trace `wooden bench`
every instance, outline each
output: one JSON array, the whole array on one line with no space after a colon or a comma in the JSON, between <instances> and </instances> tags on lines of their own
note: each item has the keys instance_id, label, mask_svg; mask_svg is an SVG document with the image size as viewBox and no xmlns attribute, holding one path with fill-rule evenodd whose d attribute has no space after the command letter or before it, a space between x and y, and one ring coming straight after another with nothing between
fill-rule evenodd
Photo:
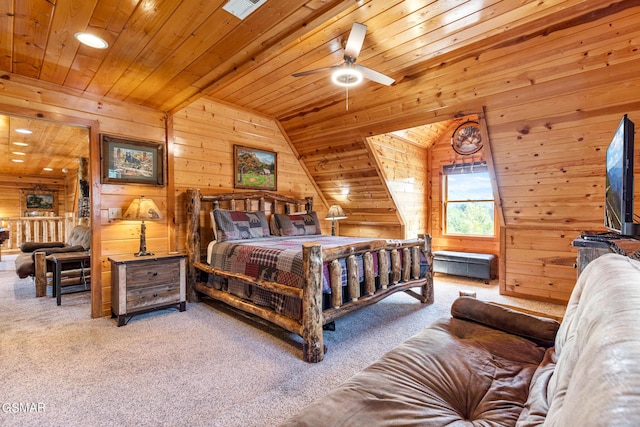
<instances>
[{"instance_id":1,"label":"wooden bench","mask_svg":"<svg viewBox=\"0 0 640 427\"><path fill-rule=\"evenodd\" d=\"M488 280L495 279L497 272L497 257L492 254L472 253L441 250L443 251L434 251L434 265L433 271L435 272Z\"/></svg>"}]
</instances>

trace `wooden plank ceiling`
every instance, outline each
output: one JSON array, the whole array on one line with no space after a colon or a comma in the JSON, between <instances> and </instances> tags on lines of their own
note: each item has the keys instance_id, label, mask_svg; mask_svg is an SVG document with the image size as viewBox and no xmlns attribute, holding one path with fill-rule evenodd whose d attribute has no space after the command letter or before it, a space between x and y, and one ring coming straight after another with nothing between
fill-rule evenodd
<instances>
[{"instance_id":1,"label":"wooden plank ceiling","mask_svg":"<svg viewBox=\"0 0 640 427\"><path fill-rule=\"evenodd\" d=\"M470 60L495 48L545 34L549 29L571 26L636 5L637 1L558 0L544 3L537 0L455 0L421 1L385 0L269 0L242 21L222 9L228 0L0 0L0 78L27 77L83 93L91 98L107 98L172 113L203 95L263 113L278 119L314 178L321 183L328 170L321 166L342 152L342 160L373 164L363 142L365 136L394 131L420 124L430 124L465 113L477 113L480 106L469 102L470 112L449 111L447 106L456 96L456 88L439 86L441 65ZM347 92L331 83L326 73L294 78L291 73L342 64L344 46L354 21L369 26L357 63L391 76L396 82L390 87L367 81ZM73 36L81 30L102 36L110 46L101 51L81 45ZM419 103L428 98L430 107L419 116L405 114L404 106ZM456 84L465 85L465 76L460 76ZM405 138L416 137L420 132L406 133ZM8 151L9 136L3 146ZM6 172L3 159L0 172Z\"/></svg>"}]
</instances>

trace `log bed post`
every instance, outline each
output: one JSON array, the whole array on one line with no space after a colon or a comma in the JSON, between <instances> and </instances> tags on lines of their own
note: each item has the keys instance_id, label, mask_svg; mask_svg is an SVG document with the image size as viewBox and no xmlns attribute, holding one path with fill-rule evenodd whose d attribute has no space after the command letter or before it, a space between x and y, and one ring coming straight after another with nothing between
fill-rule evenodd
<instances>
[{"instance_id":1,"label":"log bed post","mask_svg":"<svg viewBox=\"0 0 640 427\"><path fill-rule=\"evenodd\" d=\"M389 282L389 260L387 255L387 251L385 249L381 249L378 251L379 275L379 284L382 289L387 289Z\"/></svg>"},{"instance_id":2,"label":"log bed post","mask_svg":"<svg viewBox=\"0 0 640 427\"><path fill-rule=\"evenodd\" d=\"M371 295L375 294L375 279L373 263L373 255L369 251L363 254L363 259L365 282L365 289L367 295Z\"/></svg>"},{"instance_id":3,"label":"log bed post","mask_svg":"<svg viewBox=\"0 0 640 427\"><path fill-rule=\"evenodd\" d=\"M423 253L428 264L428 269L426 273L425 273L427 281L421 288L421 302L431 304L434 302L433 273L433 266L432 239L431 235L427 234L420 234L419 238L424 240L424 246L420 249Z\"/></svg>"},{"instance_id":4,"label":"log bed post","mask_svg":"<svg viewBox=\"0 0 640 427\"><path fill-rule=\"evenodd\" d=\"M320 244L313 242L305 242L302 247L304 279L306 286L303 290L302 304L303 320L302 330L303 348L303 358L306 362L315 363L322 361L324 355L323 332L322 293L322 252Z\"/></svg>"},{"instance_id":5,"label":"log bed post","mask_svg":"<svg viewBox=\"0 0 640 427\"><path fill-rule=\"evenodd\" d=\"M201 205L201 194L199 189L187 189L187 199L189 202L187 205L187 240L186 245L188 261L187 266L187 294L189 302L199 301L198 293L193 289L197 279L197 271L194 264L201 261L200 257L201 255L200 217Z\"/></svg>"}]
</instances>

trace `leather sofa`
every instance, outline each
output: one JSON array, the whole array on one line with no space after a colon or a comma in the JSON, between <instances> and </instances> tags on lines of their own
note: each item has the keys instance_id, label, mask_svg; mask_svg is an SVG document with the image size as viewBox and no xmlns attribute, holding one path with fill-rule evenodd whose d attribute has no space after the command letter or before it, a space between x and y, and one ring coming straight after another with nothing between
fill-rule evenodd
<instances>
[{"instance_id":1,"label":"leather sofa","mask_svg":"<svg viewBox=\"0 0 640 427\"><path fill-rule=\"evenodd\" d=\"M561 324L549 319L533 316L467 297L461 297L452 304L451 318L443 319L428 327L286 421L283 426L412 426L558 426L640 426L640 262L615 254L607 254L591 262L581 274L573 291Z\"/></svg>"},{"instance_id":2,"label":"leather sofa","mask_svg":"<svg viewBox=\"0 0 640 427\"><path fill-rule=\"evenodd\" d=\"M91 230L89 226L81 225L76 225L72 229L66 242L25 242L20 247L22 253L17 256L15 261L16 273L20 278L25 278L30 276L34 276L36 281L36 296L44 296L42 292L46 290L46 273L51 271L51 267L49 262L43 260L42 264L46 265L46 271L37 271L36 253L45 257L52 254L57 253L80 252L90 250Z\"/></svg>"}]
</instances>

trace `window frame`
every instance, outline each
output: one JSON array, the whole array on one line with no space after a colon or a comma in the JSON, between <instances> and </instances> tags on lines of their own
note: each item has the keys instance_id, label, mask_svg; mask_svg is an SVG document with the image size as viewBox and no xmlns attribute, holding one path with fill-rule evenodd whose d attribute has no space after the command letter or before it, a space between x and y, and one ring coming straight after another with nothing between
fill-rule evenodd
<instances>
[{"instance_id":1,"label":"window frame","mask_svg":"<svg viewBox=\"0 0 640 427\"><path fill-rule=\"evenodd\" d=\"M496 199L493 186L491 182L493 178L485 163L479 164L464 164L461 172L448 173L443 169L441 186L442 190L442 233L446 236L453 236L469 238L494 239L498 237L497 210ZM493 203L493 234L490 235L478 234L454 233L447 230L448 218L447 216L449 204L466 203L489 203ZM480 172L473 172L473 168L479 165L486 169L481 173L486 173L489 179L490 185L489 189L493 199L471 199L449 200L449 175L462 174L471 174ZM464 169L468 169L472 172L465 172Z\"/></svg>"}]
</instances>

